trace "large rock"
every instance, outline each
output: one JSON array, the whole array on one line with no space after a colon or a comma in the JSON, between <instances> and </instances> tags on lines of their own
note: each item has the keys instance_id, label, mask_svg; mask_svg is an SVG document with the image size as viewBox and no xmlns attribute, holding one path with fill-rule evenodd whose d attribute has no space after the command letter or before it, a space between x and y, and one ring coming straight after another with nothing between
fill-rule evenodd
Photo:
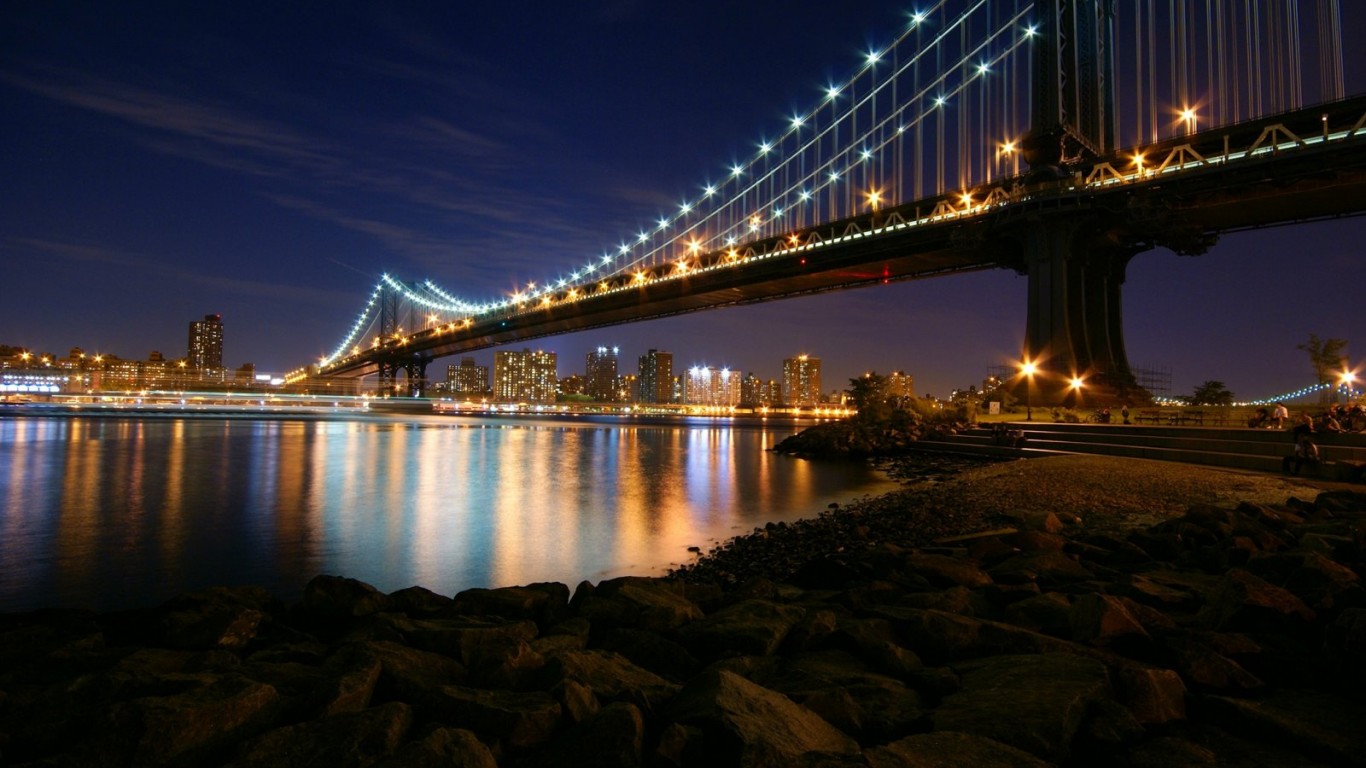
<instances>
[{"instance_id":1,"label":"large rock","mask_svg":"<svg viewBox=\"0 0 1366 768\"><path fill-rule=\"evenodd\" d=\"M688 755L687 765L713 761L728 765L741 765L759 768L790 766L809 754L856 755L859 749L853 740L807 709L796 704L783 695L750 682L730 672L713 670L696 677L671 701L666 713L670 721L700 729L703 737L690 744L700 753Z\"/></svg>"},{"instance_id":2,"label":"large rock","mask_svg":"<svg viewBox=\"0 0 1366 768\"><path fill-rule=\"evenodd\" d=\"M394 702L371 709L334 715L268 732L245 746L238 757L229 764L230 768L299 768L324 765L345 768L367 766L396 749L411 726L413 717L411 708L404 704Z\"/></svg>"},{"instance_id":3,"label":"large rock","mask_svg":"<svg viewBox=\"0 0 1366 768\"><path fill-rule=\"evenodd\" d=\"M175 695L144 697L113 705L97 728L95 740L104 755L112 762L120 764L149 765L193 764L210 761L228 748L263 731L271 725L280 697L273 687L238 676L205 679L203 685Z\"/></svg>"},{"instance_id":4,"label":"large rock","mask_svg":"<svg viewBox=\"0 0 1366 768\"><path fill-rule=\"evenodd\" d=\"M633 577L607 580L592 589L579 588L571 605L579 615L596 625L631 627L661 633L676 629L684 624L701 618L703 614L699 606L685 595L686 590L683 583Z\"/></svg>"},{"instance_id":5,"label":"large rock","mask_svg":"<svg viewBox=\"0 0 1366 768\"><path fill-rule=\"evenodd\" d=\"M371 641L357 645L355 653L371 656L379 661L381 667L377 687L377 695L385 698L409 701L420 701L428 694L442 686L460 684L467 681L468 675L464 666L450 657L408 647L388 641Z\"/></svg>"},{"instance_id":6,"label":"large rock","mask_svg":"<svg viewBox=\"0 0 1366 768\"><path fill-rule=\"evenodd\" d=\"M1315 612L1291 592L1270 583L1243 569L1233 569L1225 574L1200 617L1203 624L1215 630L1230 631L1302 629L1315 619Z\"/></svg>"},{"instance_id":7,"label":"large rock","mask_svg":"<svg viewBox=\"0 0 1366 768\"><path fill-rule=\"evenodd\" d=\"M391 755L374 764L373 768L497 768L497 762L487 746L473 733L467 730L455 728L438 728L426 735L423 739L403 745Z\"/></svg>"},{"instance_id":8,"label":"large rock","mask_svg":"<svg viewBox=\"0 0 1366 768\"><path fill-rule=\"evenodd\" d=\"M733 654L750 655L767 655L774 652L792 629L805 615L805 611L798 607L760 600L744 600L690 624L680 630L679 636L699 657L710 658Z\"/></svg>"},{"instance_id":9,"label":"large rock","mask_svg":"<svg viewBox=\"0 0 1366 768\"><path fill-rule=\"evenodd\" d=\"M562 768L637 768L642 765L642 753L645 731L645 724L641 712L629 703L619 702L608 705L591 717L568 730L548 746L544 764Z\"/></svg>"},{"instance_id":10,"label":"large rock","mask_svg":"<svg viewBox=\"0 0 1366 768\"><path fill-rule=\"evenodd\" d=\"M561 716L561 707L555 699L543 692L520 693L482 690L460 686L442 686L425 699L426 708L431 711L435 719L446 725L472 730L484 739L500 741L512 748L523 748L539 744L547 740L556 728Z\"/></svg>"},{"instance_id":11,"label":"large rock","mask_svg":"<svg viewBox=\"0 0 1366 768\"><path fill-rule=\"evenodd\" d=\"M502 648L522 642L529 642L538 636L538 628L534 622L527 620L506 621L496 618L463 618L414 620L405 627L405 634L410 645L416 648L445 655L458 660L467 667L474 667L483 653L491 648Z\"/></svg>"},{"instance_id":12,"label":"large rock","mask_svg":"<svg viewBox=\"0 0 1366 768\"><path fill-rule=\"evenodd\" d=\"M1279 691L1265 694L1254 701L1216 696L1207 697L1205 704L1211 716L1234 732L1282 746L1290 750L1342 765L1360 765L1366 753L1366 733L1360 725L1366 718L1366 706L1347 698L1325 693L1293 691Z\"/></svg>"},{"instance_id":13,"label":"large rock","mask_svg":"<svg viewBox=\"0 0 1366 768\"><path fill-rule=\"evenodd\" d=\"M647 713L654 712L680 689L678 685L634 664L619 654L610 651L591 650L563 652L552 656L546 665L546 676L555 683L573 681L588 687L596 697L605 701L626 701L634 704Z\"/></svg>"},{"instance_id":14,"label":"large rock","mask_svg":"<svg viewBox=\"0 0 1366 768\"><path fill-rule=\"evenodd\" d=\"M906 558L905 566L909 572L925 577L932 584L939 587L961 586L971 588L983 587L992 583L991 577L974 562L961 558L932 554L915 554Z\"/></svg>"},{"instance_id":15,"label":"large rock","mask_svg":"<svg viewBox=\"0 0 1366 768\"><path fill-rule=\"evenodd\" d=\"M962 690L947 697L931 715L935 730L973 733L1012 745L1044 759L1061 762L1069 755L1073 738L1091 707L1097 702L1111 696L1107 670L1099 661L1068 654L998 656L956 664L962 680Z\"/></svg>"},{"instance_id":16,"label":"large rock","mask_svg":"<svg viewBox=\"0 0 1366 768\"><path fill-rule=\"evenodd\" d=\"M463 614L481 616L498 616L510 619L527 619L535 622L541 627L549 627L568 617L569 588L561 583L539 583L531 585L490 589L477 588L466 590L457 594L454 599L454 609Z\"/></svg>"},{"instance_id":17,"label":"large rock","mask_svg":"<svg viewBox=\"0 0 1366 768\"><path fill-rule=\"evenodd\" d=\"M386 596L370 585L354 579L328 575L319 575L310 580L305 588L302 603L302 610L310 619L321 622L332 623L375 614L386 609Z\"/></svg>"},{"instance_id":18,"label":"large rock","mask_svg":"<svg viewBox=\"0 0 1366 768\"><path fill-rule=\"evenodd\" d=\"M1036 757L1025 751L986 737L968 733L938 731L933 733L914 735L889 744L865 751L865 756L870 768L962 768L968 766L975 768L1046 768L1052 764Z\"/></svg>"}]
</instances>

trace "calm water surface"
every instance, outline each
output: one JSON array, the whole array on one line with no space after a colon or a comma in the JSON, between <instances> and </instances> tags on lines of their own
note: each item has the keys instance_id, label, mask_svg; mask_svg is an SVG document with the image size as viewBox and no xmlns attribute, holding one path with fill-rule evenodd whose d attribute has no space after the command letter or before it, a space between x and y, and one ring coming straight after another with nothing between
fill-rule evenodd
<instances>
[{"instance_id":1,"label":"calm water surface","mask_svg":"<svg viewBox=\"0 0 1366 768\"><path fill-rule=\"evenodd\" d=\"M685 418L645 421L625 417L539 418L424 417L0 416L0 612L49 607L89 607L102 610L154 604L177 593L217 584L258 584L293 600L310 577L323 572L357 578L387 592L418 584L446 595L471 587L558 581L570 584L628 574L652 575L692 558L688 546L707 546L771 521L811 516L828 504L891 487L866 467L822 465L771 454L763 450L800 428L792 422L751 422Z\"/></svg>"}]
</instances>

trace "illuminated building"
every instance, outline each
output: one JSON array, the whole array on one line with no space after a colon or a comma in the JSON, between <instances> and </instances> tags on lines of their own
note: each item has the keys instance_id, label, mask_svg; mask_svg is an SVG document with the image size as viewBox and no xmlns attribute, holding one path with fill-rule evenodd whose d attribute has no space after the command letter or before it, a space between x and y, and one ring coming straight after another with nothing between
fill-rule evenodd
<instances>
[{"instance_id":1,"label":"illuminated building","mask_svg":"<svg viewBox=\"0 0 1366 768\"><path fill-rule=\"evenodd\" d=\"M223 369L223 328L220 314L205 315L203 321L194 321L189 324L189 337L186 358L187 367L201 371L215 371Z\"/></svg>"},{"instance_id":2,"label":"illuminated building","mask_svg":"<svg viewBox=\"0 0 1366 768\"><path fill-rule=\"evenodd\" d=\"M741 375L728 369L695 366L687 372L685 379L685 403L692 405L715 406L734 406L740 402L741 388Z\"/></svg>"},{"instance_id":3,"label":"illuminated building","mask_svg":"<svg viewBox=\"0 0 1366 768\"><path fill-rule=\"evenodd\" d=\"M672 369L673 353L651 349L638 359L638 385L637 389L639 402L646 403L668 403L674 401L674 379Z\"/></svg>"},{"instance_id":4,"label":"illuminated building","mask_svg":"<svg viewBox=\"0 0 1366 768\"><path fill-rule=\"evenodd\" d=\"M556 353L524 349L520 351L496 351L493 374L495 399L505 402L524 402L534 404L551 404L555 402L557 387L557 358Z\"/></svg>"},{"instance_id":5,"label":"illuminated building","mask_svg":"<svg viewBox=\"0 0 1366 768\"><path fill-rule=\"evenodd\" d=\"M817 405L821 398L821 390L820 359L805 354L797 357L785 359L783 363L783 373L784 387L788 405L803 407L811 407Z\"/></svg>"},{"instance_id":6,"label":"illuminated building","mask_svg":"<svg viewBox=\"0 0 1366 768\"><path fill-rule=\"evenodd\" d=\"M914 398L914 382L912 376L903 371L893 371L887 377L887 394L889 398L895 398L903 402Z\"/></svg>"},{"instance_id":7,"label":"illuminated building","mask_svg":"<svg viewBox=\"0 0 1366 768\"><path fill-rule=\"evenodd\" d=\"M617 401L618 348L600 346L586 355L585 384L584 394L597 401Z\"/></svg>"},{"instance_id":8,"label":"illuminated building","mask_svg":"<svg viewBox=\"0 0 1366 768\"><path fill-rule=\"evenodd\" d=\"M489 367L477 365L474 357L463 357L459 365L447 365L447 381L448 391L457 395L481 395L489 391Z\"/></svg>"},{"instance_id":9,"label":"illuminated building","mask_svg":"<svg viewBox=\"0 0 1366 768\"><path fill-rule=\"evenodd\" d=\"M750 373L743 380L741 386L741 404L753 407L774 407L782 405L782 387L780 383L774 380L763 380Z\"/></svg>"}]
</instances>

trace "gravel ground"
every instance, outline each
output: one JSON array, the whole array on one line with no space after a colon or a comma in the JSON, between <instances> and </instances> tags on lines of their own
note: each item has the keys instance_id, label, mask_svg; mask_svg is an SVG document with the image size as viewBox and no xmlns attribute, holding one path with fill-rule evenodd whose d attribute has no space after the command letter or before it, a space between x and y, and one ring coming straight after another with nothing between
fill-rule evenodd
<instances>
[{"instance_id":1,"label":"gravel ground","mask_svg":"<svg viewBox=\"0 0 1366 768\"><path fill-rule=\"evenodd\" d=\"M871 548L885 542L905 547L927 545L939 538L1000 527L1023 515L1051 512L1077 517L1088 531L1120 533L1183 514L1192 504L1235 506L1242 501L1279 505L1292 496L1311 501L1324 487L1295 478L1128 458L1096 456L1065 456L984 464L980 459L955 460L932 454L915 454L886 462L883 469L906 485L903 489L833 507L816 518L769 526L725 543L673 573L684 580L735 583L758 577L782 579L809 561L846 551Z\"/></svg>"}]
</instances>

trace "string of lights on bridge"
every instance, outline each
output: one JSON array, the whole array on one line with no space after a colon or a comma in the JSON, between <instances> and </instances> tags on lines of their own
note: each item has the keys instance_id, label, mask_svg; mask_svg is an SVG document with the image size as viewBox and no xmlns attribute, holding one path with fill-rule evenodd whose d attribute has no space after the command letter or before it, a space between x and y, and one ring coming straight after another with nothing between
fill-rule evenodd
<instances>
[{"instance_id":1,"label":"string of lights on bridge","mask_svg":"<svg viewBox=\"0 0 1366 768\"><path fill-rule=\"evenodd\" d=\"M748 159L728 164L723 181L701 183L699 194L592 259L555 278L525 283L507 296L478 302L459 298L430 282L406 284L387 274L380 279L359 316L331 354L321 357L321 369L364 351L359 343L375 325L386 289L427 313L426 328L409 328L410 334L452 332L489 318L554 308L559 304L765 259L809 252L845 240L977 214L1019 199L1019 137L1024 133L1030 88L1030 43L1037 35L1032 2L978 0L960 15L948 18L943 0L913 13L892 43L869 51L849 78L825 85L821 99L808 110L792 115L775 139L760 139ZM1286 132L1264 136L1245 149L1207 158L1185 144L1153 157L1142 148L1132 151L1132 167L1120 170L1104 162L1078 183L1083 187L1142 182L1159 175L1362 134L1360 123L1351 129L1305 139ZM892 208L906 200L934 202L930 210L886 215L881 225L835 237L814 235L814 226ZM1200 114L1189 102L1172 106L1171 132L1195 133ZM958 176L945 183L946 136L958 154ZM1003 125L1002 139L968 135L989 121ZM393 339L372 338L370 346L408 340L398 328ZM783 237L770 251L755 245ZM979 25L987 28L982 37L967 38ZM926 129L934 129L934 142L922 141ZM908 76L910 95L898 90ZM934 184L926 184L930 167L934 169ZM962 105L953 119L948 115L955 104ZM929 70L927 81L920 79L921 66ZM947 135L950 118L958 135ZM1159 139L1155 116L1151 139Z\"/></svg>"}]
</instances>

